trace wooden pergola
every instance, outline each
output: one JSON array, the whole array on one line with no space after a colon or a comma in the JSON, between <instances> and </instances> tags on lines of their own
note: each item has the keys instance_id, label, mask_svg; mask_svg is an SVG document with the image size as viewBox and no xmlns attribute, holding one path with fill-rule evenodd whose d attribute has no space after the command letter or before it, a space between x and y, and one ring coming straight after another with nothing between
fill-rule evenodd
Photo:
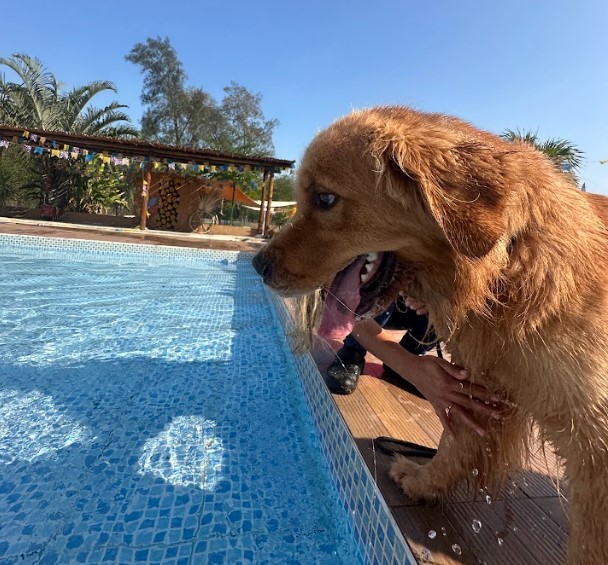
<instances>
[{"instance_id":1,"label":"wooden pergola","mask_svg":"<svg viewBox=\"0 0 608 565\"><path fill-rule=\"evenodd\" d=\"M0 125L0 141L27 145L33 153L49 152L59 158L64 152L67 157L81 157L85 152L108 160L120 158L135 158L141 160L142 180L140 228L146 230L149 189L151 182L151 170L159 164L175 166L175 173L179 175L181 171L175 165L185 165L204 171L225 170L258 170L263 172L262 196L258 224L258 232L265 235L269 229L274 186L274 175L278 172L292 168L295 161L268 157L246 156L206 149L170 146L148 142L136 139L121 139L24 128Z\"/></svg>"}]
</instances>

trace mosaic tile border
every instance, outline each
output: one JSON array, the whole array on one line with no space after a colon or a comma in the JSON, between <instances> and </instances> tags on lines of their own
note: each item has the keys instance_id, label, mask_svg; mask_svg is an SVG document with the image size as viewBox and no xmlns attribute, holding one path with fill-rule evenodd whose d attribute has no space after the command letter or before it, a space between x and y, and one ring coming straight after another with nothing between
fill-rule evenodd
<instances>
[{"instance_id":1,"label":"mosaic tile border","mask_svg":"<svg viewBox=\"0 0 608 565\"><path fill-rule=\"evenodd\" d=\"M417 562L405 540L358 449L342 416L336 406L310 354L296 355L291 354L290 335L293 329L293 320L282 298L266 288L269 301L274 307L273 313L285 334L285 347L295 361L312 415L320 436L322 448L327 459L345 510L348 514L354 534L364 555L365 563L371 565L416 565Z\"/></svg>"},{"instance_id":2,"label":"mosaic tile border","mask_svg":"<svg viewBox=\"0 0 608 565\"><path fill-rule=\"evenodd\" d=\"M230 263L249 262L253 256L253 253L157 245L121 242L109 242L97 240L88 240L73 238L56 238L37 236L10 234L0 234L0 246L6 247L15 246L21 249L26 248L34 249L50 257L73 258L88 256L114 256L119 255L133 259L153 259L157 261L176 261L197 261L202 259L217 261L226 261Z\"/></svg>"}]
</instances>

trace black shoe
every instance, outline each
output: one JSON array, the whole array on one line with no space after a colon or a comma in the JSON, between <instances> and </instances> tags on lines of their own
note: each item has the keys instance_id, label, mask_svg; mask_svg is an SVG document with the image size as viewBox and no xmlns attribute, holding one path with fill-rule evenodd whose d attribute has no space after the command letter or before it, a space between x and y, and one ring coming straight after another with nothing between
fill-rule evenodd
<instances>
[{"instance_id":1,"label":"black shoe","mask_svg":"<svg viewBox=\"0 0 608 565\"><path fill-rule=\"evenodd\" d=\"M384 436L382 436L373 440L373 445L387 455L391 456L400 455L406 457L432 458L437 454L437 449L432 448L406 441Z\"/></svg>"},{"instance_id":2,"label":"black shoe","mask_svg":"<svg viewBox=\"0 0 608 565\"><path fill-rule=\"evenodd\" d=\"M365 365L365 356L359 352L348 347L343 347L336 353L337 357L327 369L325 381L330 391L339 394L351 394L356 389L359 378Z\"/></svg>"},{"instance_id":3,"label":"black shoe","mask_svg":"<svg viewBox=\"0 0 608 565\"><path fill-rule=\"evenodd\" d=\"M422 399L426 399L424 395L412 384L399 375L399 374L385 364L382 365L384 370L382 376L383 379L408 392Z\"/></svg>"}]
</instances>

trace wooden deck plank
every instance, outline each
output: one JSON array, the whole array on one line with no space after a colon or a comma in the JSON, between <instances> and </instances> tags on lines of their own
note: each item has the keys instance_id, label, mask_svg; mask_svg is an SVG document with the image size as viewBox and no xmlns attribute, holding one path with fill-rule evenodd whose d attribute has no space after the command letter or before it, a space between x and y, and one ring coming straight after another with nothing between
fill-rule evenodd
<instances>
[{"instance_id":1,"label":"wooden deck plank","mask_svg":"<svg viewBox=\"0 0 608 565\"><path fill-rule=\"evenodd\" d=\"M393 509L393 514L397 523L404 534L414 554L419 562L447 565L468 564L479 564L476 556L469 548L466 542L454 528L450 520L446 518L439 506L424 505L413 507L401 507ZM436 533L434 538L429 537L430 532ZM460 554L455 553L460 549Z\"/></svg>"},{"instance_id":2,"label":"wooden deck plank","mask_svg":"<svg viewBox=\"0 0 608 565\"><path fill-rule=\"evenodd\" d=\"M550 519L560 528L565 532L569 531L570 524L569 523L569 518L567 515L567 503L558 497L547 497L543 498L535 498L534 501L535 505L539 507L546 515Z\"/></svg>"},{"instance_id":3,"label":"wooden deck plank","mask_svg":"<svg viewBox=\"0 0 608 565\"><path fill-rule=\"evenodd\" d=\"M359 389L348 395L332 395L350 429L354 437L357 437L370 439L388 433L387 429L382 421L372 408L360 389Z\"/></svg>"},{"instance_id":4,"label":"wooden deck plank","mask_svg":"<svg viewBox=\"0 0 608 565\"><path fill-rule=\"evenodd\" d=\"M423 428L417 424L417 411L408 414L403 411L402 402L393 394L382 380L372 377L362 376L359 382L358 387L374 412L386 428L389 436L408 440L426 446L434 447L438 444L435 439L427 434Z\"/></svg>"},{"instance_id":5,"label":"wooden deck plank","mask_svg":"<svg viewBox=\"0 0 608 565\"><path fill-rule=\"evenodd\" d=\"M514 499L508 498L504 501L494 502L489 506L483 502L472 504L453 504L450 509L456 528L470 533L461 532L478 558L489 563L526 563L544 565L550 563L563 563L565 559L565 532L554 522L547 519L539 521L539 510L532 499ZM472 520L478 520L482 525L478 534L473 533Z\"/></svg>"}]
</instances>

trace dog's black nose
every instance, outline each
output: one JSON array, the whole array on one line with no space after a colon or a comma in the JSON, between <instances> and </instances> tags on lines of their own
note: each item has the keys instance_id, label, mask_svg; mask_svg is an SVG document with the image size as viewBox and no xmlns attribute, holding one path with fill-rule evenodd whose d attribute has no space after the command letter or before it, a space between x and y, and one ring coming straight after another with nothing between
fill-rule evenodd
<instances>
[{"instance_id":1,"label":"dog's black nose","mask_svg":"<svg viewBox=\"0 0 608 565\"><path fill-rule=\"evenodd\" d=\"M259 251L254 257L252 262L255 269L262 277L265 284L269 284L272 276L272 262L264 251Z\"/></svg>"}]
</instances>

